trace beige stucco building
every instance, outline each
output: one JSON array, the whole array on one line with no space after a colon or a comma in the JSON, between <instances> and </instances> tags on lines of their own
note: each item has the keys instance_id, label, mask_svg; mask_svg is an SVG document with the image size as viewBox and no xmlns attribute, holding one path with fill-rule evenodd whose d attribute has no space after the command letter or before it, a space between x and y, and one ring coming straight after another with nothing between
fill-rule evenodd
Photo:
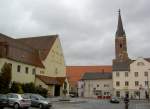
<instances>
[{"instance_id":1,"label":"beige stucco building","mask_svg":"<svg viewBox=\"0 0 150 109\"><path fill-rule=\"evenodd\" d=\"M80 90L78 90L79 96L96 98L110 98L110 96L111 96L113 92L112 91L113 87L112 89L113 86L112 81L112 75L111 71L110 73L104 73L99 72L95 73L85 73L82 78L82 79L79 83Z\"/></svg>"},{"instance_id":2,"label":"beige stucco building","mask_svg":"<svg viewBox=\"0 0 150 109\"><path fill-rule=\"evenodd\" d=\"M2 67L5 62L10 63L12 66L12 82L14 81L22 83L28 83L32 82L36 84L35 85L43 87L47 89L48 89L48 94L51 96L58 96L62 95L62 93L64 82L68 83L66 77L66 73L65 62L63 52L60 41L58 35L43 36L35 37L23 38L17 39L11 38L3 34L0 34L0 67ZM68 86L67 89L69 88Z\"/></svg>"},{"instance_id":3,"label":"beige stucco building","mask_svg":"<svg viewBox=\"0 0 150 109\"><path fill-rule=\"evenodd\" d=\"M125 94L128 93L130 98L137 99L145 99L147 94L150 93L150 84L147 82L150 81L150 63L149 59L139 58L135 59L137 60L133 60L133 61L130 65L130 71L121 71L113 72L113 86L115 90L115 92L114 94L119 97L125 97Z\"/></svg>"},{"instance_id":4,"label":"beige stucco building","mask_svg":"<svg viewBox=\"0 0 150 109\"><path fill-rule=\"evenodd\" d=\"M9 59L5 58L1 58L0 61L0 69L2 68L5 63L10 63L12 67L12 72L11 76L12 76L11 82L27 83L32 83L30 82L34 83L35 81L35 74L37 73L41 73L39 72L44 71L44 69L39 67L23 63L19 62Z\"/></svg>"}]
</instances>

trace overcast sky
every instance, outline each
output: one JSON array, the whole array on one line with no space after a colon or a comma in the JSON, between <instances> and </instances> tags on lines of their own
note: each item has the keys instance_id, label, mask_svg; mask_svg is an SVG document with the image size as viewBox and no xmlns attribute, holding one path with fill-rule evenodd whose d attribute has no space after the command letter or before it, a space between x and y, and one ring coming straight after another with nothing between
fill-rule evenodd
<instances>
[{"instance_id":1,"label":"overcast sky","mask_svg":"<svg viewBox=\"0 0 150 109\"><path fill-rule=\"evenodd\" d=\"M150 57L150 10L150 0L0 0L0 32L14 38L17 38L33 36L47 35L58 34L61 41L66 63L68 65L112 65L112 60L115 56L114 52L115 50L114 46L115 34L117 26L118 14L118 10L120 7L124 28L127 36L128 50L129 57L133 58L140 57Z\"/></svg>"}]
</instances>

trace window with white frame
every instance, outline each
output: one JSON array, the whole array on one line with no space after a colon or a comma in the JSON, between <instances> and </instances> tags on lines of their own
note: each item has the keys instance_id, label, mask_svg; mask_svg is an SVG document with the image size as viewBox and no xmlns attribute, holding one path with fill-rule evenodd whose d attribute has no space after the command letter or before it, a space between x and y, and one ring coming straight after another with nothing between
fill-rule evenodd
<instances>
[{"instance_id":1,"label":"window with white frame","mask_svg":"<svg viewBox=\"0 0 150 109\"><path fill-rule=\"evenodd\" d=\"M125 72L125 77L128 77L128 72Z\"/></svg>"},{"instance_id":2,"label":"window with white frame","mask_svg":"<svg viewBox=\"0 0 150 109\"><path fill-rule=\"evenodd\" d=\"M32 74L35 75L36 73L36 69L34 67L32 70Z\"/></svg>"},{"instance_id":3,"label":"window with white frame","mask_svg":"<svg viewBox=\"0 0 150 109\"><path fill-rule=\"evenodd\" d=\"M125 81L125 86L129 86L129 82L127 81Z\"/></svg>"},{"instance_id":4,"label":"window with white frame","mask_svg":"<svg viewBox=\"0 0 150 109\"><path fill-rule=\"evenodd\" d=\"M29 72L29 68L27 67L25 67L25 73L28 74Z\"/></svg>"},{"instance_id":5,"label":"window with white frame","mask_svg":"<svg viewBox=\"0 0 150 109\"><path fill-rule=\"evenodd\" d=\"M116 86L120 86L120 82L118 81L116 81Z\"/></svg>"},{"instance_id":6,"label":"window with white frame","mask_svg":"<svg viewBox=\"0 0 150 109\"><path fill-rule=\"evenodd\" d=\"M116 96L119 97L120 97L120 91L116 91Z\"/></svg>"},{"instance_id":7,"label":"window with white frame","mask_svg":"<svg viewBox=\"0 0 150 109\"><path fill-rule=\"evenodd\" d=\"M144 76L148 77L146 76L148 76L148 72L144 72Z\"/></svg>"},{"instance_id":8,"label":"window with white frame","mask_svg":"<svg viewBox=\"0 0 150 109\"><path fill-rule=\"evenodd\" d=\"M119 72L116 72L116 77L119 77L120 76Z\"/></svg>"},{"instance_id":9,"label":"window with white frame","mask_svg":"<svg viewBox=\"0 0 150 109\"><path fill-rule=\"evenodd\" d=\"M135 81L135 86L139 86L139 81Z\"/></svg>"},{"instance_id":10,"label":"window with white frame","mask_svg":"<svg viewBox=\"0 0 150 109\"><path fill-rule=\"evenodd\" d=\"M17 67L17 72L20 72L21 70L21 66L19 64Z\"/></svg>"},{"instance_id":11,"label":"window with white frame","mask_svg":"<svg viewBox=\"0 0 150 109\"><path fill-rule=\"evenodd\" d=\"M104 84L104 87L109 87L109 84Z\"/></svg>"},{"instance_id":12,"label":"window with white frame","mask_svg":"<svg viewBox=\"0 0 150 109\"><path fill-rule=\"evenodd\" d=\"M148 81L145 81L145 86L148 86Z\"/></svg>"},{"instance_id":13,"label":"window with white frame","mask_svg":"<svg viewBox=\"0 0 150 109\"><path fill-rule=\"evenodd\" d=\"M138 77L138 72L134 72L135 77Z\"/></svg>"}]
</instances>

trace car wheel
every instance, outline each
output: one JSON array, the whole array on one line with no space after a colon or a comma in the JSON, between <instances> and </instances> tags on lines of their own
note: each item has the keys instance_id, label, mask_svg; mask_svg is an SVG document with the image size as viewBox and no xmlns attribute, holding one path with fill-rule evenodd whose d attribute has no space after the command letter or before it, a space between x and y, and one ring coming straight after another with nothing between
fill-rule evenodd
<instances>
[{"instance_id":1,"label":"car wheel","mask_svg":"<svg viewBox=\"0 0 150 109\"><path fill-rule=\"evenodd\" d=\"M43 104L39 104L39 109L43 109Z\"/></svg>"},{"instance_id":2,"label":"car wheel","mask_svg":"<svg viewBox=\"0 0 150 109\"><path fill-rule=\"evenodd\" d=\"M14 109L19 109L19 104L17 103L14 104Z\"/></svg>"}]
</instances>

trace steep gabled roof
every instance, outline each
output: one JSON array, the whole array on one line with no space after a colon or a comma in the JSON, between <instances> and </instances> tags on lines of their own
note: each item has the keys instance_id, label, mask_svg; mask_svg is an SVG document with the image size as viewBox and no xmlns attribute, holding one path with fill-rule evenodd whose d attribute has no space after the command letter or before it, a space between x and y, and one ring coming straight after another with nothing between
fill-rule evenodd
<instances>
[{"instance_id":1,"label":"steep gabled roof","mask_svg":"<svg viewBox=\"0 0 150 109\"><path fill-rule=\"evenodd\" d=\"M18 42L18 41L3 34L0 34L0 57L6 58L20 62L27 64L36 66L44 68L44 67L39 57L37 50L34 49L23 43Z\"/></svg>"},{"instance_id":2,"label":"steep gabled roof","mask_svg":"<svg viewBox=\"0 0 150 109\"><path fill-rule=\"evenodd\" d=\"M38 50L39 54L41 59L44 60L47 56L53 44L58 36L56 35L48 35L50 36L45 36L35 37L23 38L17 39L17 40L26 44L29 46L30 46Z\"/></svg>"},{"instance_id":3,"label":"steep gabled roof","mask_svg":"<svg viewBox=\"0 0 150 109\"><path fill-rule=\"evenodd\" d=\"M91 80L104 79L112 79L112 72L104 72L106 73L102 72L87 72L86 74L85 72L82 78L82 80Z\"/></svg>"},{"instance_id":4,"label":"steep gabled roof","mask_svg":"<svg viewBox=\"0 0 150 109\"><path fill-rule=\"evenodd\" d=\"M1 33L0 34L0 57L7 58L16 61L31 65L32 65L44 68L44 65L42 64L42 60L44 60L47 56L51 48L55 41L58 36L56 35L43 36L37 37L23 38L19 39L15 39L7 36Z\"/></svg>"},{"instance_id":5,"label":"steep gabled roof","mask_svg":"<svg viewBox=\"0 0 150 109\"><path fill-rule=\"evenodd\" d=\"M49 85L62 85L65 81L66 77L51 77L40 75L36 75L36 77L46 84Z\"/></svg>"}]
</instances>

